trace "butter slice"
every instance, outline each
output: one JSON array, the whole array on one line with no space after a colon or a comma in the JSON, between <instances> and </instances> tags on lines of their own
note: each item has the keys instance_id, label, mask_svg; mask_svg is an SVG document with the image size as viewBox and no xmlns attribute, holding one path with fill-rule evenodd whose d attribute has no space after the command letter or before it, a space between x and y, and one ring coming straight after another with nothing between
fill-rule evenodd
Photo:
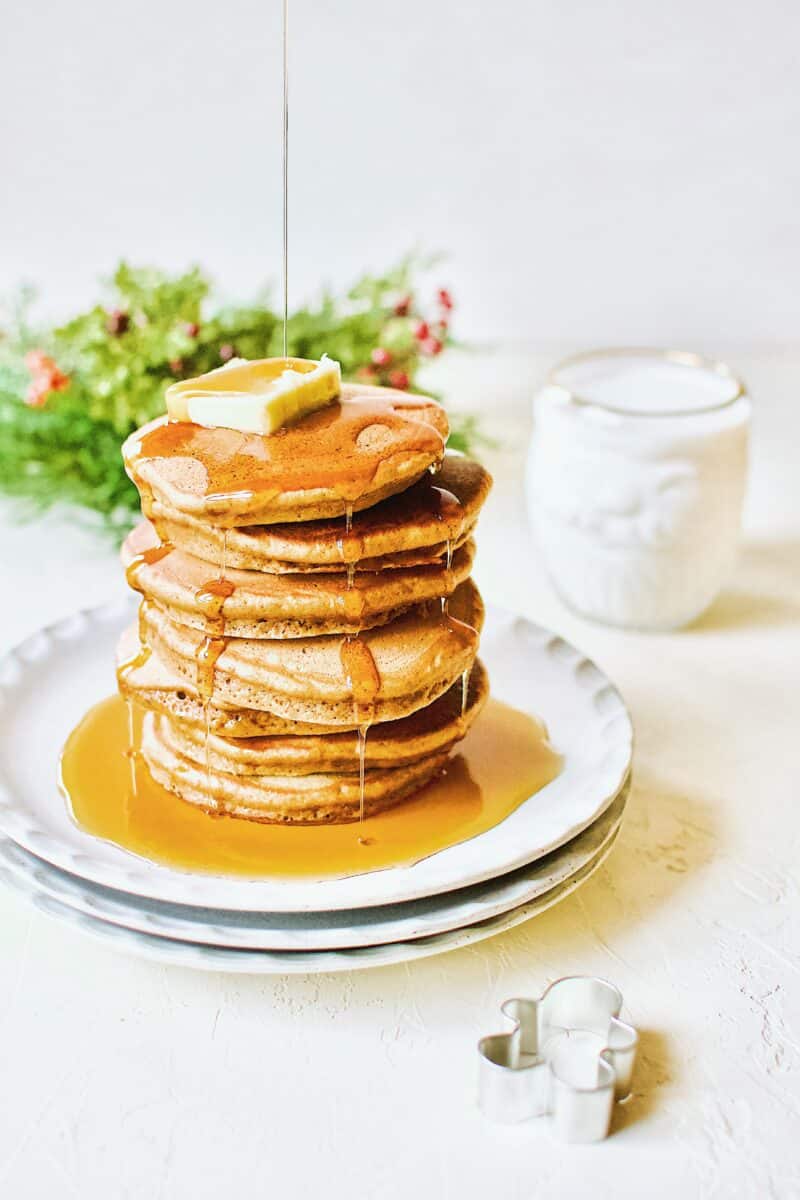
<instances>
[{"instance_id":1,"label":"butter slice","mask_svg":"<svg viewBox=\"0 0 800 1200\"><path fill-rule=\"evenodd\" d=\"M269 434L330 403L341 392L341 369L339 363L323 355L319 361L291 358L277 358L257 360L233 359L223 366L198 377L174 383L165 390L169 420L191 422L206 426L220 426L245 432Z\"/></svg>"}]
</instances>

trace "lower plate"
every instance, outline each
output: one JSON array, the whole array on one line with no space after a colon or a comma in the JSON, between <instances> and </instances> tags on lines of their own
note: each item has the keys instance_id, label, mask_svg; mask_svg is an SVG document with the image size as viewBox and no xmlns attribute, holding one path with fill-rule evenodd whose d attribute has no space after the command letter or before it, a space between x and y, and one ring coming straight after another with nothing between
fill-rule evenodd
<instances>
[{"instance_id":1,"label":"lower plate","mask_svg":"<svg viewBox=\"0 0 800 1200\"><path fill-rule=\"evenodd\" d=\"M203 945L135 931L82 913L42 892L35 883L4 867L0 867L0 881L27 898L43 913L123 952L161 963L209 971L245 974L302 974L340 972L413 961L467 946L508 930L542 912L566 897L600 867L612 849L613 838L572 877L529 902L494 917L460 929L408 941L338 950L302 951L248 950Z\"/></svg>"},{"instance_id":2,"label":"lower plate","mask_svg":"<svg viewBox=\"0 0 800 1200\"><path fill-rule=\"evenodd\" d=\"M628 791L627 785L606 813L570 843L533 864L498 879L425 900L398 905L312 914L242 913L165 904L94 885L51 866L7 839L0 839L0 863L38 894L108 923L155 936L228 948L289 951L347 949L413 940L466 927L528 903L568 881L614 841L621 821Z\"/></svg>"}]
</instances>

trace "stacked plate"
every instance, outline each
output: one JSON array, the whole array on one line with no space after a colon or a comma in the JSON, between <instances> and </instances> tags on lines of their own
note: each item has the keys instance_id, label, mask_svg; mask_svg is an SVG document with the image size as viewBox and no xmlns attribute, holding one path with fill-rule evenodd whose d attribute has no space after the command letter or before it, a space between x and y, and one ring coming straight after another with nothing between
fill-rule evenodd
<instances>
[{"instance_id":1,"label":"stacked plate","mask_svg":"<svg viewBox=\"0 0 800 1200\"><path fill-rule=\"evenodd\" d=\"M114 690L114 646L133 606L127 601L80 613L27 639L0 662L0 833L0 879L49 914L125 950L155 959L215 970L276 973L342 970L419 958L477 941L522 922L566 896L600 866L612 848L624 810L630 774L633 728L621 697L597 667L562 639L515 615L489 608L481 646L496 698L544 719L565 764L560 775L492 830L412 864L332 880L249 879L185 872L146 860L88 834L74 823L57 788L58 757L65 738L87 707Z\"/></svg>"}]
</instances>

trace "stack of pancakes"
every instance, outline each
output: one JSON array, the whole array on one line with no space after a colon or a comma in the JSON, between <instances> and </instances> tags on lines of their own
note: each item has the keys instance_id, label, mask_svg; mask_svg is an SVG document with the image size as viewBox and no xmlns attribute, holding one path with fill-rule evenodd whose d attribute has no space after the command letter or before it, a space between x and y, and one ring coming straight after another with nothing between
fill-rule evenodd
<instances>
[{"instance_id":1,"label":"stack of pancakes","mask_svg":"<svg viewBox=\"0 0 800 1200\"><path fill-rule=\"evenodd\" d=\"M379 811L413 794L442 768L452 747L465 733L489 694L486 674L476 656L483 613L481 598L469 576L474 555L473 528L492 481L479 464L444 449L448 428L443 408L426 398L372 387L344 385L338 401L269 436L160 419L133 434L122 449L127 469L139 491L146 520L129 535L121 552L130 585L142 594L138 628L125 633L119 649L119 690L146 710L141 751L154 779L184 799L211 811L267 822L345 822Z\"/></svg>"}]
</instances>

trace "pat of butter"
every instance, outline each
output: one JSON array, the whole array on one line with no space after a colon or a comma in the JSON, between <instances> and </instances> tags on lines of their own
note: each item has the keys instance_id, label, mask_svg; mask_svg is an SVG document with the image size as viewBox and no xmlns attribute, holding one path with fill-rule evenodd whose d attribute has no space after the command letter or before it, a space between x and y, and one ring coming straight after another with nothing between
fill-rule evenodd
<instances>
[{"instance_id":1,"label":"pat of butter","mask_svg":"<svg viewBox=\"0 0 800 1200\"><path fill-rule=\"evenodd\" d=\"M223 366L196 378L173 383L166 391L167 410L170 420L191 422L207 426L219 426L246 432L269 434L328 404L341 393L341 365L324 354L319 361L291 358L279 358L256 360L233 359Z\"/></svg>"}]
</instances>

